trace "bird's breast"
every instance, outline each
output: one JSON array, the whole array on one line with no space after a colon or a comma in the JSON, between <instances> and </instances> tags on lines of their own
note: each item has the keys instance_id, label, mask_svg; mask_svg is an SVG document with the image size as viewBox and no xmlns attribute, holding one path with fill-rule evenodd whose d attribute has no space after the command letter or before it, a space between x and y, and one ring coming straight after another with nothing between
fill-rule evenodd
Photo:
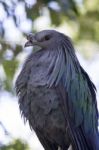
<instances>
[{"instance_id":1,"label":"bird's breast","mask_svg":"<svg viewBox=\"0 0 99 150\"><path fill-rule=\"evenodd\" d=\"M47 85L47 82L49 78L48 73L53 64L52 62L54 62L56 58L56 57L53 51L49 52L50 51L46 52L41 55L40 55L39 59L35 59L37 60L32 62L34 64L32 65L31 66L31 71L30 71L28 84L31 88L31 86L37 87L38 86L43 86Z\"/></svg>"},{"instance_id":2,"label":"bird's breast","mask_svg":"<svg viewBox=\"0 0 99 150\"><path fill-rule=\"evenodd\" d=\"M30 90L30 94L29 94L30 96L28 100L30 101L30 108L31 118L33 118L29 121L32 122L32 126L36 126L36 128L47 130L44 132L48 132L50 127L50 130L58 129L63 130L65 127L65 122L63 114L61 107L60 100L59 96L56 90L55 88L54 90L54 87L49 89L49 88L45 87L47 86L41 87L43 86L37 86L39 87L35 87ZM45 128L47 129L44 129Z\"/></svg>"}]
</instances>

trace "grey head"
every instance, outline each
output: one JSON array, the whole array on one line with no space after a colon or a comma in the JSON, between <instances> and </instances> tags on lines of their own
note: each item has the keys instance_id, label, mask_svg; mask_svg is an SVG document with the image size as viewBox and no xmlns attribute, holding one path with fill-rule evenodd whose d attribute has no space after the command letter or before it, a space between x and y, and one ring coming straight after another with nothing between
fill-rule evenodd
<instances>
[{"instance_id":1,"label":"grey head","mask_svg":"<svg viewBox=\"0 0 99 150\"><path fill-rule=\"evenodd\" d=\"M35 35L31 33L27 36L27 40L29 40L25 43L25 47L37 45L41 47L42 48L49 48L54 46L54 47L58 45L59 45L60 41L61 43L62 38L64 35L63 34L58 32L54 30L42 30L44 31L37 32Z\"/></svg>"}]
</instances>

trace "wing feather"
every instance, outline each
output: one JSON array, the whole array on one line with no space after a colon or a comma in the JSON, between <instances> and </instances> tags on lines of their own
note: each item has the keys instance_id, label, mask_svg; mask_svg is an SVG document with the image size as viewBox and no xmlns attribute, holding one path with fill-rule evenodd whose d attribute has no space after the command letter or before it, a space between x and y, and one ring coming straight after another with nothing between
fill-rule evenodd
<instances>
[{"instance_id":1,"label":"wing feather","mask_svg":"<svg viewBox=\"0 0 99 150\"><path fill-rule=\"evenodd\" d=\"M69 39L66 42L66 39L64 39L62 44L60 48L59 46L57 50L58 51L58 55L56 61L53 71L48 83L49 87L54 86L52 85L56 86L60 93L62 102L63 110L65 118L68 123L70 135L72 140L72 145L74 145L75 149L80 150L90 150L88 140L84 137L86 137L86 134L95 132L97 132L98 117L97 112L97 105L95 93L95 87L93 83L91 81L87 74L81 66L75 54L74 49Z\"/></svg>"}]
</instances>

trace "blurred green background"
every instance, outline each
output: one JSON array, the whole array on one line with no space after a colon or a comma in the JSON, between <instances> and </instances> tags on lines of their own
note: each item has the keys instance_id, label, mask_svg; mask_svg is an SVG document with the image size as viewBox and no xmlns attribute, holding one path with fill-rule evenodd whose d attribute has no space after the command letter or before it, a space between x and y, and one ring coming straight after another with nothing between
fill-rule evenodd
<instances>
[{"instance_id":1,"label":"blurred green background","mask_svg":"<svg viewBox=\"0 0 99 150\"><path fill-rule=\"evenodd\" d=\"M31 32L35 33L35 32L46 29L55 29L66 34L71 37L76 48L82 56L86 59L90 61L97 53L99 53L99 17L99 0L0 0L0 93L3 93L5 91L9 92L11 95L15 96L15 90L14 85L16 77L22 66L25 59L30 52L31 52L32 48L28 48L24 49L24 44L26 40L26 35ZM6 146L1 144L0 150L29 150L29 148L26 143L25 143L19 139L15 139L7 145ZM6 129L6 124L5 127Z\"/></svg>"}]
</instances>

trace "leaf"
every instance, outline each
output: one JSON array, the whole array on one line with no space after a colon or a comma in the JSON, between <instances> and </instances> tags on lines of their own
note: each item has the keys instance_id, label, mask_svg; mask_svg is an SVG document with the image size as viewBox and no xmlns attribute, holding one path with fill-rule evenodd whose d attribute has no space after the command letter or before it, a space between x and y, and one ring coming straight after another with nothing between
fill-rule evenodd
<instances>
[{"instance_id":1,"label":"leaf","mask_svg":"<svg viewBox=\"0 0 99 150\"><path fill-rule=\"evenodd\" d=\"M18 66L18 61L14 60L10 60L9 62L9 60L5 60L2 64L6 75L7 77L8 78L12 80L15 73L16 69Z\"/></svg>"},{"instance_id":2,"label":"leaf","mask_svg":"<svg viewBox=\"0 0 99 150\"><path fill-rule=\"evenodd\" d=\"M53 24L57 26L61 23L61 17L59 12L54 10L50 8L49 9L52 23Z\"/></svg>"},{"instance_id":3,"label":"leaf","mask_svg":"<svg viewBox=\"0 0 99 150\"><path fill-rule=\"evenodd\" d=\"M40 13L39 12L39 8L37 4L36 4L31 8L26 7L26 11L27 15L28 18L32 19L33 22L38 16L39 18Z\"/></svg>"},{"instance_id":4,"label":"leaf","mask_svg":"<svg viewBox=\"0 0 99 150\"><path fill-rule=\"evenodd\" d=\"M14 56L17 56L21 51L22 53L22 49L23 49L21 45L16 45L16 47L14 51Z\"/></svg>"}]
</instances>

